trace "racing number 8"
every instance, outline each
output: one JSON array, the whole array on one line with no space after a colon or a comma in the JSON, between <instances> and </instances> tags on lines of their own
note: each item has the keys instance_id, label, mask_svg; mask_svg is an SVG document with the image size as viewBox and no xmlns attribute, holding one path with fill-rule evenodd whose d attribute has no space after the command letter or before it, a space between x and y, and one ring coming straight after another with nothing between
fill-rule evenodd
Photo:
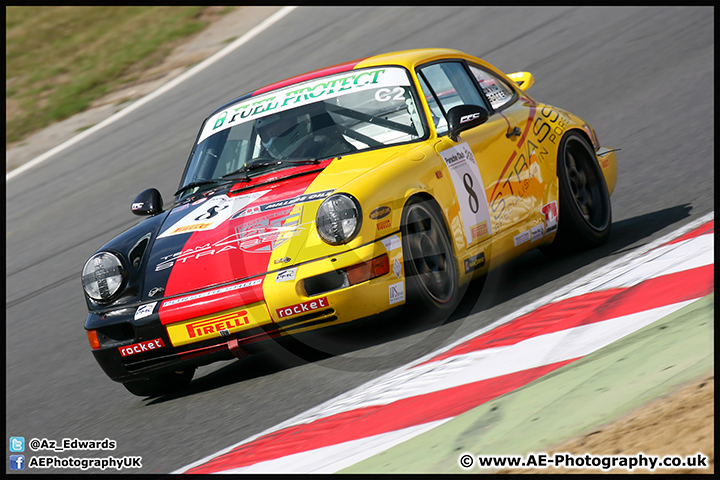
<instances>
[{"instance_id":1,"label":"racing number 8","mask_svg":"<svg viewBox=\"0 0 720 480\"><path fill-rule=\"evenodd\" d=\"M473 180L471 176L467 173L463 174L463 183L465 188L469 195L468 199L469 207L473 213L477 213L479 209L479 201L476 192L472 189L473 185Z\"/></svg>"}]
</instances>

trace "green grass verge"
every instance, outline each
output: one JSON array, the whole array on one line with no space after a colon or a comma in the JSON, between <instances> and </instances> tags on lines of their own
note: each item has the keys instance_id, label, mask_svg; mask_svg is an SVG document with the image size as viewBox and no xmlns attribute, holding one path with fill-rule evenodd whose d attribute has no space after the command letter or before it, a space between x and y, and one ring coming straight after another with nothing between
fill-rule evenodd
<instances>
[{"instance_id":1,"label":"green grass verge","mask_svg":"<svg viewBox=\"0 0 720 480\"><path fill-rule=\"evenodd\" d=\"M160 62L168 54L178 41L203 29L207 25L200 16L207 7L193 6L87 7L7 6L6 11L6 145L23 139L33 132L82 111L111 90L134 79L140 71Z\"/></svg>"}]
</instances>

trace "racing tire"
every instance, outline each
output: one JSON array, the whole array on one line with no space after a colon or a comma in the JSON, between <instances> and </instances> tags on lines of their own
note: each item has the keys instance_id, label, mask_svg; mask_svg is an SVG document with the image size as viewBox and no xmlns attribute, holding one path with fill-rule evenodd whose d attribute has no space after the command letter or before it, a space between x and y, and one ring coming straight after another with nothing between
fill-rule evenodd
<instances>
[{"instance_id":1,"label":"racing tire","mask_svg":"<svg viewBox=\"0 0 720 480\"><path fill-rule=\"evenodd\" d=\"M593 150L585 138L576 133L569 133L562 139L558 152L558 162L557 169L559 185L558 231L552 244L541 249L550 256L557 256L597 247L606 242L611 232L611 209L610 198L605 180Z\"/></svg>"},{"instance_id":2,"label":"racing tire","mask_svg":"<svg viewBox=\"0 0 720 480\"><path fill-rule=\"evenodd\" d=\"M128 391L135 395L145 397L154 397L174 392L183 388L191 382L196 368L187 368L189 369L168 372L146 380L131 381L123 384Z\"/></svg>"},{"instance_id":3,"label":"racing tire","mask_svg":"<svg viewBox=\"0 0 720 480\"><path fill-rule=\"evenodd\" d=\"M436 318L441 316L443 320L454 311L462 297L459 286L457 265L448 233L437 205L431 201L418 198L410 200L403 212L401 227L402 244L407 292L405 313L420 314L430 313Z\"/></svg>"}]
</instances>

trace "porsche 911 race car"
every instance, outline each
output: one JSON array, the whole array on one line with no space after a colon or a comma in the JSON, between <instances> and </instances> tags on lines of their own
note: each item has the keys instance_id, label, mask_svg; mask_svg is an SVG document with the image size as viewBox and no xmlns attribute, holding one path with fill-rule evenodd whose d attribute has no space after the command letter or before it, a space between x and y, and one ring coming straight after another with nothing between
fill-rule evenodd
<instances>
[{"instance_id":1,"label":"porsche 911 race car","mask_svg":"<svg viewBox=\"0 0 720 480\"><path fill-rule=\"evenodd\" d=\"M273 84L237 98L214 111L201 126L171 206L166 209L158 189L143 190L131 205L132 213L148 217L103 246L85 264L81 277L89 313L85 325L93 354L106 374L136 395L158 395L189 384L196 366L244 355L249 344L389 312L396 315L406 305L444 317L453 311L470 280L533 248L542 247L552 253L598 246L607 240L611 227L610 195L616 184L617 166L614 150L601 147L592 126L572 113L534 100L527 93L535 78L528 72L505 74L478 58L449 49L419 49L375 56L330 67Z\"/></svg>"}]
</instances>

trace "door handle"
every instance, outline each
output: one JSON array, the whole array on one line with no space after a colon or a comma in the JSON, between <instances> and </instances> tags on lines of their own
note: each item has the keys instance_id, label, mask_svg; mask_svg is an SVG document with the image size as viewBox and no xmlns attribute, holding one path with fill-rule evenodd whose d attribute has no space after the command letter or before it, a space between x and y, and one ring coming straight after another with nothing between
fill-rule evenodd
<instances>
[{"instance_id":1,"label":"door handle","mask_svg":"<svg viewBox=\"0 0 720 480\"><path fill-rule=\"evenodd\" d=\"M510 138L514 136L519 135L522 133L519 127L515 126L511 132L506 133L506 138Z\"/></svg>"}]
</instances>

